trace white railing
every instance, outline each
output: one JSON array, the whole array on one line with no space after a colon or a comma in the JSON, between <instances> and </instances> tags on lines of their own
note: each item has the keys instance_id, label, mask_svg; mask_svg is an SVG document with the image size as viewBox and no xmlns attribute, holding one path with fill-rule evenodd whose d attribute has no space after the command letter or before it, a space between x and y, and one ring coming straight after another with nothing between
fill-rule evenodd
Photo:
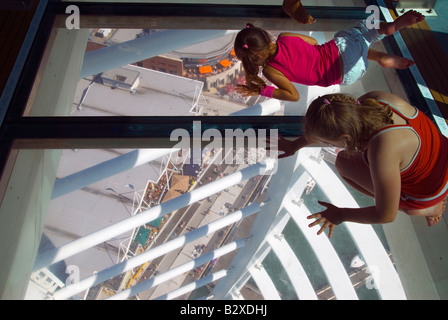
<instances>
[{"instance_id":1,"label":"white railing","mask_svg":"<svg viewBox=\"0 0 448 320\"><path fill-rule=\"evenodd\" d=\"M252 205L202 227L167 242L127 260L124 261L78 282L61 289L54 294L54 299L63 299L71 297L78 293L88 289L93 286L119 275L124 272L137 267L145 263L179 248L200 238L213 233L218 230L237 222L242 219L258 211L260 207L258 203ZM132 292L136 292L134 288Z\"/></svg>"},{"instance_id":2,"label":"white railing","mask_svg":"<svg viewBox=\"0 0 448 320\"><path fill-rule=\"evenodd\" d=\"M162 284L228 253L236 252L235 257L230 265L226 268L192 283L174 288L167 286L168 291L158 295L155 299L172 299L183 295L197 288L218 281L208 298L219 299L242 299L241 289L251 276L265 299L281 299L273 283L263 265L263 261L271 250L276 255L289 278L291 285L299 299L317 299L316 291L302 266L307 261L300 261L282 234L284 228L289 221L294 222L300 229L309 245L313 250L337 299L359 299L343 264L328 238L324 235L318 236L306 225L310 222L304 218L310 213L303 203L295 201L306 189L310 177L314 178L323 191L334 195L334 183L341 182L318 154L320 149L309 149L300 151L298 156L283 160L276 174L272 176L264 202L252 204L192 231L168 241L140 254L56 291L51 296L55 299L68 299L114 277L187 245L202 238L213 234L222 228L235 224L253 214L258 213L247 239L237 239L232 242L148 279L113 295L108 299L129 299ZM122 221L39 256L36 265L36 270L40 269L79 253L122 233L126 230L130 230L180 208L190 205L257 175L264 174L274 166L275 160L269 158L264 161L248 167ZM376 288L380 297L386 299L401 299L405 297L400 281L390 259L370 226L357 230L355 225L347 225L353 240L367 262L380 270L374 277L381 273L381 286ZM344 193L343 198L347 201L355 201ZM345 188L337 185L338 192L344 192ZM320 182L321 177L325 177L325 181ZM380 278L374 279L379 284Z\"/></svg>"},{"instance_id":3,"label":"white railing","mask_svg":"<svg viewBox=\"0 0 448 320\"><path fill-rule=\"evenodd\" d=\"M241 239L238 240L230 243L188 262L167 271L148 280L140 282L140 283L113 296L109 299L115 300L124 299L131 297L139 293L149 289L184 273L190 271L199 266L201 266L213 260L231 252L238 249L244 245L245 240Z\"/></svg>"},{"instance_id":4,"label":"white railing","mask_svg":"<svg viewBox=\"0 0 448 320\"><path fill-rule=\"evenodd\" d=\"M35 267L35 271L67 258L121 234L126 231L132 230L138 227L163 216L164 215L208 197L250 178L262 174L274 164L267 162L259 163L227 176L214 182L210 183L205 187L199 188L156 206L122 221L116 223L84 237L73 241L65 245L42 254L37 257Z\"/></svg>"},{"instance_id":5,"label":"white railing","mask_svg":"<svg viewBox=\"0 0 448 320\"><path fill-rule=\"evenodd\" d=\"M269 201L261 210L256 219L269 224L268 211L275 207L275 217L270 225L265 228L264 234L255 220L251 236L255 239L255 232L263 233L258 239L258 243L251 247L249 243L240 249L225 280L219 282L210 295L216 298L242 299L241 288L252 275L263 297L269 299L275 299L279 298L265 272L262 262L270 249L273 249L286 272L298 297L304 299L316 299L315 289L308 280L296 256L291 256L291 248L281 235L285 222L291 217L303 233L315 253L337 299L358 299L358 296L339 256L326 236L318 236L306 225L310 222L304 218L310 213L304 205L297 205L292 201L304 192L308 182L309 176L317 177L324 172L326 181L319 185L325 191L333 194L347 189L337 184L335 188L333 183L340 182L336 176L328 167L315 150L308 149L300 152L292 171L288 171L289 179L285 182L285 173L278 172L272 179L266 197ZM371 264L377 271L373 276L376 284L382 283L375 287L380 298L387 299L406 299L405 295L399 278L385 250L370 226L361 226L362 233L354 230L355 226L351 225L347 227L351 232L354 243ZM289 158L288 163L279 163L279 170L289 170L294 160ZM280 199L275 195L279 189L287 190ZM287 188L282 189L280 184L286 184ZM244 257L249 257L243 262ZM347 199L352 200L348 195Z\"/></svg>"}]
</instances>

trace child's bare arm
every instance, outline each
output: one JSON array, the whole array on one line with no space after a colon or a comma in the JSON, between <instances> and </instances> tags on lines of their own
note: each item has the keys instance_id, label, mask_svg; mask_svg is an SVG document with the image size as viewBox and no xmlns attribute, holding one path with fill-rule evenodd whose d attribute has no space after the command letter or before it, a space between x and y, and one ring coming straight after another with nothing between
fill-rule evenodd
<instances>
[{"instance_id":1,"label":"child's bare arm","mask_svg":"<svg viewBox=\"0 0 448 320\"><path fill-rule=\"evenodd\" d=\"M325 202L318 202L327 208L324 211L308 216L308 219L318 219L309 225L311 227L322 224L318 234L322 233L326 228L330 230L329 236L332 235L334 227L342 222L351 222L367 224L379 224L388 223L394 221L398 212L401 187L400 166L401 159L400 155L403 151L395 142L393 136L386 137L386 133L378 137L377 141L369 146L368 155L369 166L374 190L375 204L376 205L362 208L341 208Z\"/></svg>"},{"instance_id":2,"label":"child's bare arm","mask_svg":"<svg viewBox=\"0 0 448 320\"><path fill-rule=\"evenodd\" d=\"M389 222L394 220L398 210L401 191L401 186L400 165L402 161L402 155L406 153L406 143L402 138L400 142L400 132L398 130L387 132L377 137L369 146L367 157L369 162L370 173L374 189L375 202L375 206L380 218L385 222Z\"/></svg>"},{"instance_id":3,"label":"child's bare arm","mask_svg":"<svg viewBox=\"0 0 448 320\"><path fill-rule=\"evenodd\" d=\"M300 99L300 95L295 87L286 77L283 73L272 67L268 65L264 68L263 73L265 77L278 88L274 89L273 98L280 100L289 101L297 101Z\"/></svg>"},{"instance_id":4,"label":"child's bare arm","mask_svg":"<svg viewBox=\"0 0 448 320\"><path fill-rule=\"evenodd\" d=\"M312 37L306 35L293 33L285 32L280 34L279 37L285 36L298 37L302 38L303 40L312 45L318 45L318 44L317 40Z\"/></svg>"}]
</instances>

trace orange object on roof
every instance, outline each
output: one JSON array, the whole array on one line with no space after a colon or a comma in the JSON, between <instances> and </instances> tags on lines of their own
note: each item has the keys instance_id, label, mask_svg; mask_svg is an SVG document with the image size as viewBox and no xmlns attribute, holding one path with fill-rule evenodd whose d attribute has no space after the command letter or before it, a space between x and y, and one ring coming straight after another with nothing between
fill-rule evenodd
<instances>
[{"instance_id":1,"label":"orange object on roof","mask_svg":"<svg viewBox=\"0 0 448 320\"><path fill-rule=\"evenodd\" d=\"M199 72L202 73L207 73L212 72L212 70L211 66L202 66L204 67L199 67Z\"/></svg>"},{"instance_id":2,"label":"orange object on roof","mask_svg":"<svg viewBox=\"0 0 448 320\"><path fill-rule=\"evenodd\" d=\"M220 63L222 66L227 67L231 65L231 62L229 60L225 59L220 62Z\"/></svg>"}]
</instances>

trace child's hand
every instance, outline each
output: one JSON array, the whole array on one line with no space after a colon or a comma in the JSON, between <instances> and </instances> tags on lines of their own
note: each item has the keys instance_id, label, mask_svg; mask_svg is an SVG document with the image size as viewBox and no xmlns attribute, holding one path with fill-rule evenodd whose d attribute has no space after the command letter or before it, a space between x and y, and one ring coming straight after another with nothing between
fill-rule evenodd
<instances>
[{"instance_id":1,"label":"child's hand","mask_svg":"<svg viewBox=\"0 0 448 320\"><path fill-rule=\"evenodd\" d=\"M257 95L259 95L259 92L256 90L251 90L245 85L237 85L236 87L236 91L244 97L252 96Z\"/></svg>"},{"instance_id":2,"label":"child's hand","mask_svg":"<svg viewBox=\"0 0 448 320\"><path fill-rule=\"evenodd\" d=\"M342 222L339 218L339 213L341 209L329 203L321 201L318 201L320 205L325 206L327 209L319 213L312 214L306 218L309 219L317 219L308 226L312 227L317 225L323 223L320 229L317 233L319 235L328 228L329 232L328 237L331 238L333 234L334 227Z\"/></svg>"},{"instance_id":3,"label":"child's hand","mask_svg":"<svg viewBox=\"0 0 448 320\"><path fill-rule=\"evenodd\" d=\"M266 141L268 145L265 150L272 150L271 145L276 145L276 149L278 152L282 152L284 153L278 155L279 159L291 156L295 154L298 150L295 146L293 141L285 139L282 135L278 135L276 140L270 140L272 139L268 137L267 136Z\"/></svg>"}]
</instances>

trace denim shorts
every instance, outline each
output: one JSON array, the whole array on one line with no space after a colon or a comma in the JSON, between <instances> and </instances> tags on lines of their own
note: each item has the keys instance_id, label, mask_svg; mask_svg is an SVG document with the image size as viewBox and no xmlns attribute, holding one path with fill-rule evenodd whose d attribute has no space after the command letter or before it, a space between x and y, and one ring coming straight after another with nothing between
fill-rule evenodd
<instances>
[{"instance_id":1,"label":"denim shorts","mask_svg":"<svg viewBox=\"0 0 448 320\"><path fill-rule=\"evenodd\" d=\"M382 40L385 36L380 34L376 28L369 29L365 26L367 21L363 20L356 23L352 28L335 33L334 38L343 62L343 75L341 85L348 85L353 83L361 78L365 74L368 64L367 54L370 46L373 42Z\"/></svg>"}]
</instances>

